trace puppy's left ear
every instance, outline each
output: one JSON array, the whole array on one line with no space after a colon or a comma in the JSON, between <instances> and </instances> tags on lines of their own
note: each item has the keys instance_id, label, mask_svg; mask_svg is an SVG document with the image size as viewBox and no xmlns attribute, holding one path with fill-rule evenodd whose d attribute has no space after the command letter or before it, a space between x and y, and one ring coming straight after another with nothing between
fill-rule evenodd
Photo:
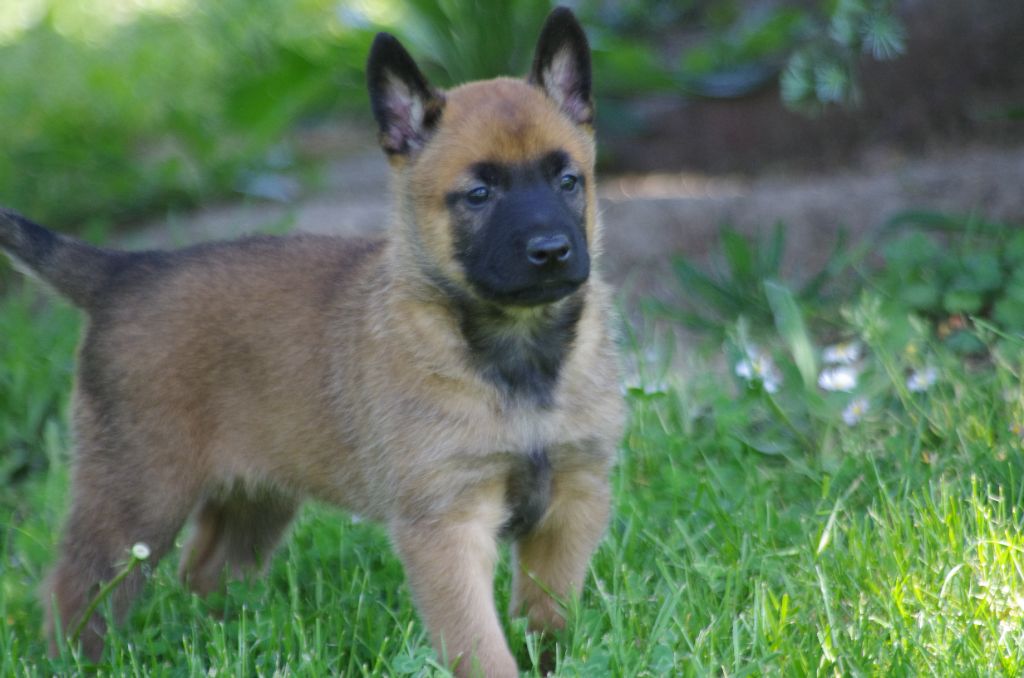
<instances>
[{"instance_id":1,"label":"puppy's left ear","mask_svg":"<svg viewBox=\"0 0 1024 678\"><path fill-rule=\"evenodd\" d=\"M592 125L594 108L591 98L591 69L589 44L583 30L573 13L565 7L558 7L550 13L541 31L528 80L532 84L539 86L558 104L563 112L578 125Z\"/></svg>"}]
</instances>

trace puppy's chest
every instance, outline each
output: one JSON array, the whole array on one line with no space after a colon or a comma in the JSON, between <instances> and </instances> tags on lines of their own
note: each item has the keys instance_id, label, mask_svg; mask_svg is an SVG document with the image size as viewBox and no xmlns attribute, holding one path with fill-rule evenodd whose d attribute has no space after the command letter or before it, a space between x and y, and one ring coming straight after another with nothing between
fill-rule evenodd
<instances>
[{"instance_id":1,"label":"puppy's chest","mask_svg":"<svg viewBox=\"0 0 1024 678\"><path fill-rule=\"evenodd\" d=\"M586 453L584 447L563 439L565 428L565 418L554 413L536 413L519 421L514 418L505 421L507 435L496 456L500 460L491 469L504 484L504 500L507 517L500 529L500 537L510 539L518 539L532 532L545 515L551 503L555 477L569 466L575 466Z\"/></svg>"},{"instance_id":2,"label":"puppy's chest","mask_svg":"<svg viewBox=\"0 0 1024 678\"><path fill-rule=\"evenodd\" d=\"M518 455L510 466L506 482L505 500L508 516L500 529L500 536L509 539L518 539L533 531L546 512L551 502L553 472L550 458L546 449L539 448L522 455Z\"/></svg>"}]
</instances>

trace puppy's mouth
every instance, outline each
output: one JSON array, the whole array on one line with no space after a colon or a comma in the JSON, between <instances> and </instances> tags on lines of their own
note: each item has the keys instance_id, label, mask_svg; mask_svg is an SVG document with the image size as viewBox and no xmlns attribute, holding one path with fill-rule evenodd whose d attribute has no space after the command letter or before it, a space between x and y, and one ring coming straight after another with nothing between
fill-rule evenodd
<instances>
[{"instance_id":1,"label":"puppy's mouth","mask_svg":"<svg viewBox=\"0 0 1024 678\"><path fill-rule=\"evenodd\" d=\"M482 296L501 305L529 307L554 303L569 296L578 290L587 278L583 278L579 280L570 280L562 279L539 282L529 286L512 290L494 290L480 289Z\"/></svg>"}]
</instances>

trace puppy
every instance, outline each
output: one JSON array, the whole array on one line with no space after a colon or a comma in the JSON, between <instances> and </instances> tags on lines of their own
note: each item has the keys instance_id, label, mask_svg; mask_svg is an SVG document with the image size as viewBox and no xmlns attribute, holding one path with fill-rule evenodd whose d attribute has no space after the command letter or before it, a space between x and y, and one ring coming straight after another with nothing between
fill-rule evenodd
<instances>
[{"instance_id":1,"label":"puppy","mask_svg":"<svg viewBox=\"0 0 1024 678\"><path fill-rule=\"evenodd\" d=\"M327 501L386 524L432 642L459 675L516 676L518 669L502 633L492 591L499 539L514 541L513 614L526 614L531 629L557 629L565 623L561 602L581 590L588 563L609 519L609 472L622 431L623 416L610 322L610 291L600 277L601 229L596 208L589 47L571 11L556 8L542 29L529 76L469 83L445 92L432 87L395 37L378 34L368 59L368 85L381 143L393 169L393 211L385 239L356 240L298 234L201 245L177 251L126 252L97 248L43 228L12 212L0 211L0 248L85 311L89 321L79 351L72 410L76 441L70 513L43 603L67 630L78 624L100 585L113 577L132 544L146 542L155 562L169 550L185 522L193 523L179 566L182 581L202 595L218 587L223 576L262 571L302 500ZM111 595L115 617L122 618L144 582L136 570ZM104 620L94 614L80 638L86 655L98 659L103 649ZM60 625L49 620L51 644Z\"/></svg>"}]
</instances>

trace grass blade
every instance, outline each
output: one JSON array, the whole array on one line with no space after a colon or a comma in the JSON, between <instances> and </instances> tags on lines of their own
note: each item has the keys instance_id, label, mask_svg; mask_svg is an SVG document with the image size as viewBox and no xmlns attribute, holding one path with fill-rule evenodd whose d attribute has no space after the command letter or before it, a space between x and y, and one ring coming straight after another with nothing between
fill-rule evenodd
<instances>
[{"instance_id":1,"label":"grass blade","mask_svg":"<svg viewBox=\"0 0 1024 678\"><path fill-rule=\"evenodd\" d=\"M816 381L817 363L814 349L798 306L790 290L782 284L772 281L765 281L764 288L772 313L776 327L787 346L794 360L796 366L807 388L812 389Z\"/></svg>"},{"instance_id":2,"label":"grass blade","mask_svg":"<svg viewBox=\"0 0 1024 678\"><path fill-rule=\"evenodd\" d=\"M700 297L703 302L720 313L730 316L736 316L742 307L742 300L732 291L720 285L686 261L680 258L673 261L673 269L685 293L693 293Z\"/></svg>"},{"instance_id":3,"label":"grass blade","mask_svg":"<svg viewBox=\"0 0 1024 678\"><path fill-rule=\"evenodd\" d=\"M757 272L755 268L755 256L750 243L746 237L729 228L724 228L720 234L722 250L734 280L745 286L752 285L757 281Z\"/></svg>"}]
</instances>

